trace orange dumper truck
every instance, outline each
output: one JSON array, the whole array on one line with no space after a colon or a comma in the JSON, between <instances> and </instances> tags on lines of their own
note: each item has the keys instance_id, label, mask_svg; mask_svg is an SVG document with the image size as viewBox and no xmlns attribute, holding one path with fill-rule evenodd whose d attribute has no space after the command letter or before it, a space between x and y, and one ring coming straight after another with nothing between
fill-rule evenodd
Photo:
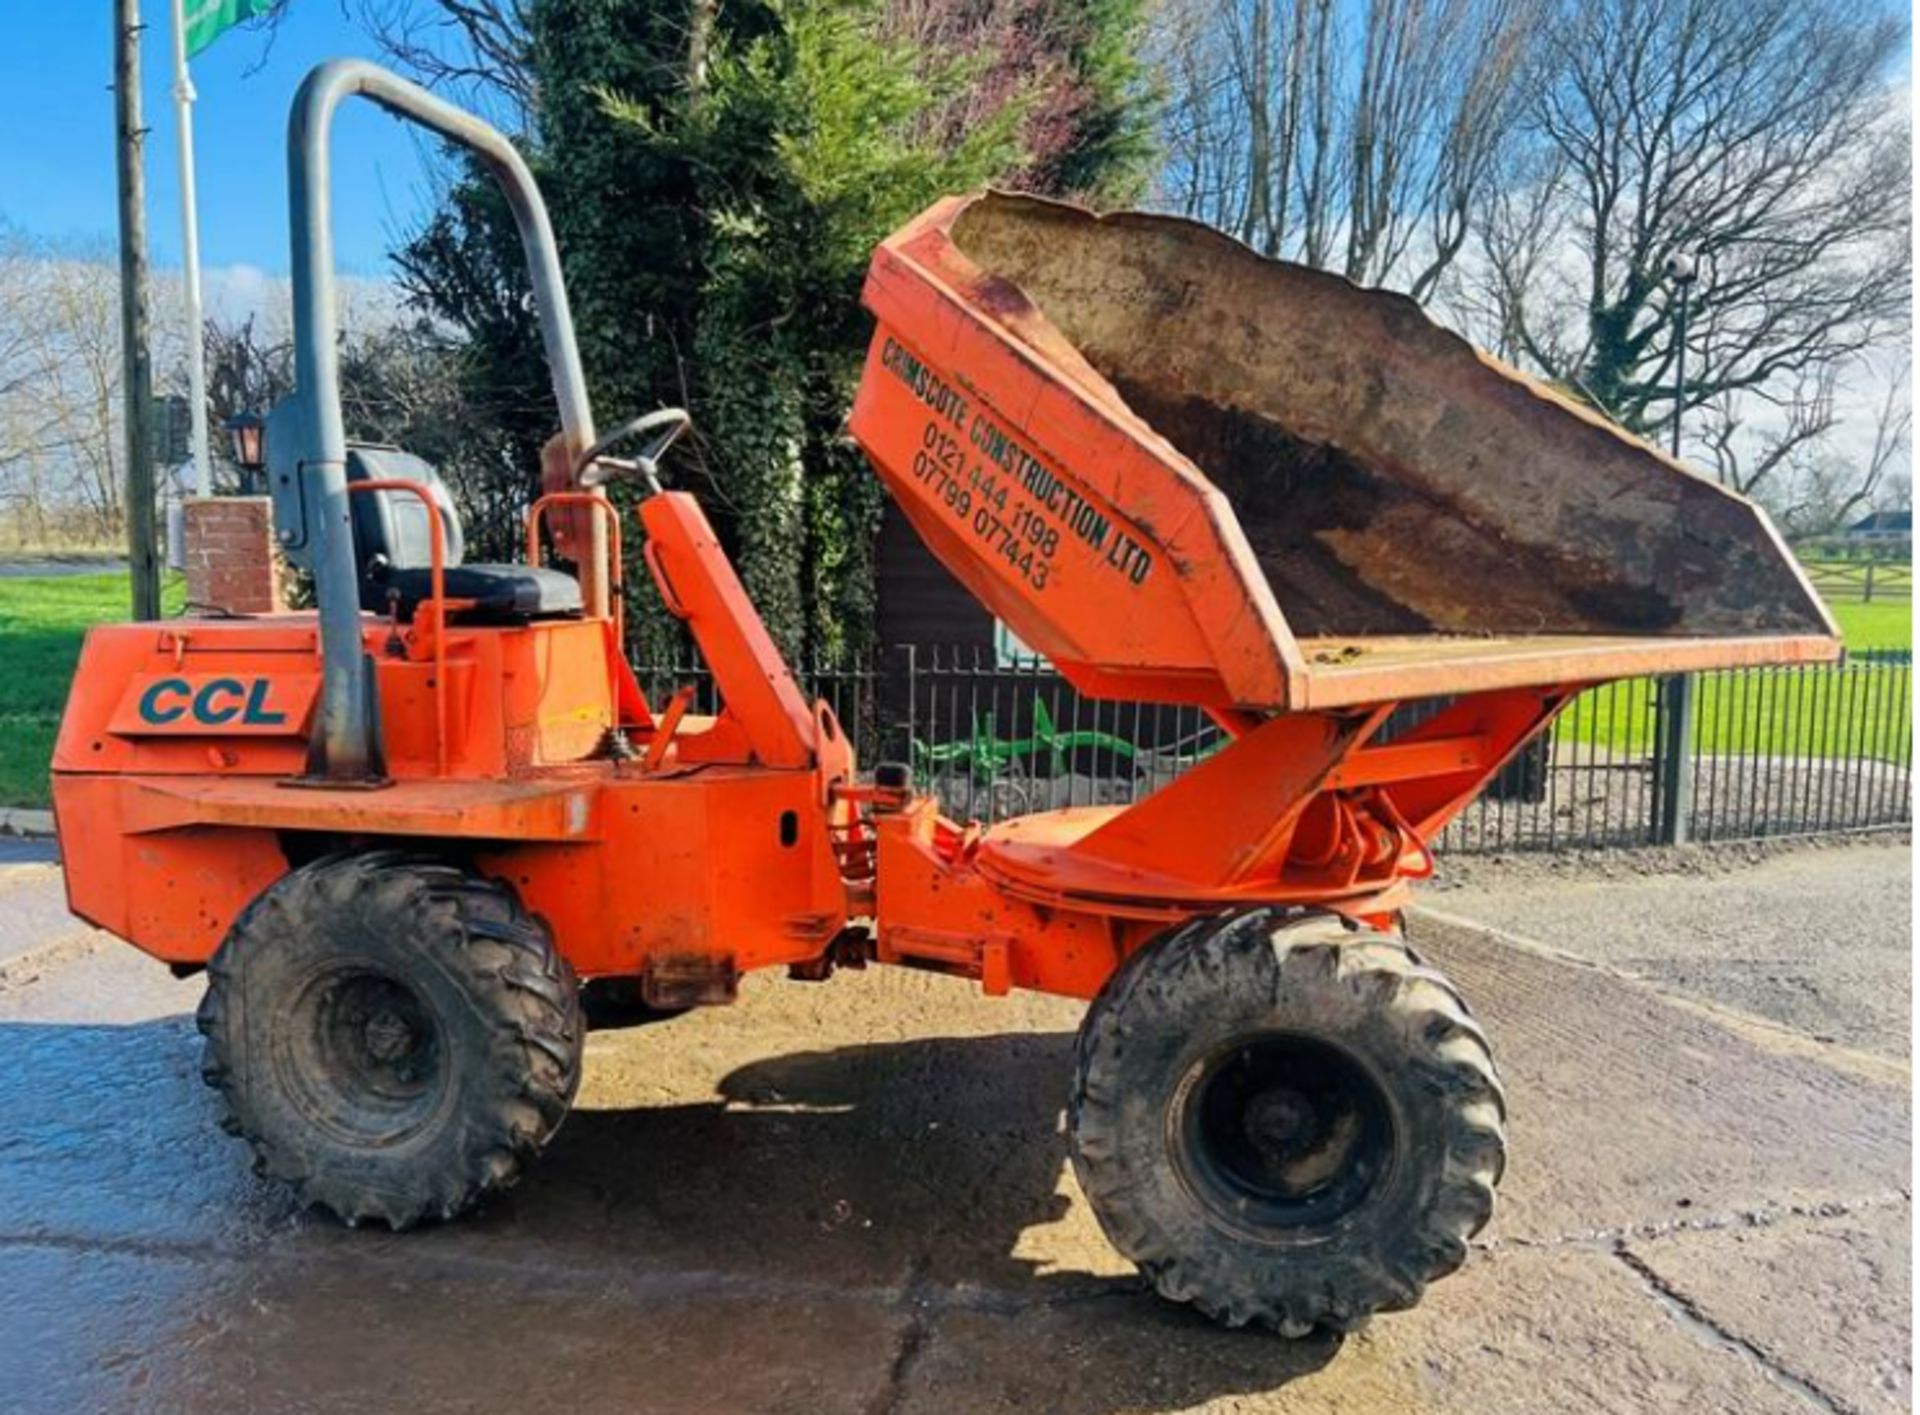
<instances>
[{"instance_id":1,"label":"orange dumper truck","mask_svg":"<svg viewBox=\"0 0 1920 1415\"><path fill-rule=\"evenodd\" d=\"M863 773L833 712L802 694L692 495L662 487L662 458L689 418L667 409L600 431L589 406L546 209L523 162L492 128L371 64L339 60L313 72L295 101L290 138L298 386L267 422L268 475L281 551L313 576L317 612L105 626L89 634L52 763L73 910L179 969L206 968L205 1073L262 1170L352 1225L450 1219L516 1179L563 1122L582 1072L583 986L622 989L642 1014L727 1003L753 968L824 981L838 967L896 964L1089 1000L1067 1103L1074 1171L1105 1232L1162 1293L1226 1321L1297 1334L1412 1305L1488 1220L1505 1159L1504 1101L1485 1033L1449 981L1407 949L1398 922L1436 833L1584 687L1616 676L1832 657L1835 627L1760 512L1432 326L1412 302L1277 262L1191 224L990 194L944 200L877 249L864 293L877 325L849 426L903 512L951 573L1085 695L1198 706L1223 729L1227 745L1135 805L1045 811L987 827L948 819L898 765ZM332 113L359 95L471 149L499 180L520 227L559 411L562 484L530 506L525 564L467 563L456 509L432 468L401 451L349 442L338 397L326 175ZM646 697L622 653L621 518L603 487L632 482L650 587L685 624L716 681L717 712ZM577 573L540 563L546 522ZM1409 728L1401 704L1444 700Z\"/></svg>"}]
</instances>

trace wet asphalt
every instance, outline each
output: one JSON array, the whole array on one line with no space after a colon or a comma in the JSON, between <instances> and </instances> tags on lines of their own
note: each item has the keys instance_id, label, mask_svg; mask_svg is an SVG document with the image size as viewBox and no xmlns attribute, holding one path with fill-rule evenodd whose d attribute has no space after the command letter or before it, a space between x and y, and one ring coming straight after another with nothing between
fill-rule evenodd
<instances>
[{"instance_id":1,"label":"wet asphalt","mask_svg":"<svg viewBox=\"0 0 1920 1415\"><path fill-rule=\"evenodd\" d=\"M1896 1048L1846 1045L1715 999L1710 968L1690 954L1689 987L1555 952L1569 941L1504 935L1462 918L1463 896L1413 923L1417 945L1461 984L1493 1036L1512 1104L1512 1156L1499 1211L1464 1272L1342 1345L1223 1331L1149 1295L1106 1245L1067 1173L1060 1115L1078 1006L1047 998L985 999L956 981L878 969L813 985L756 977L737 1006L591 1039L581 1105L529 1179L472 1221L406 1235L347 1230L294 1210L216 1127L190 1017L201 988L65 917L55 864L0 861L0 1410L849 1412L1500 1411L1588 1410L1883 1411L1909 1404L1910 1081ZM1794 874L1796 891L1831 890L1837 918L1881 917L1909 899L1907 857L1884 850L1868 869L1838 850L1833 868ZM1879 971L1836 969L1832 985L1886 986Z\"/></svg>"}]
</instances>

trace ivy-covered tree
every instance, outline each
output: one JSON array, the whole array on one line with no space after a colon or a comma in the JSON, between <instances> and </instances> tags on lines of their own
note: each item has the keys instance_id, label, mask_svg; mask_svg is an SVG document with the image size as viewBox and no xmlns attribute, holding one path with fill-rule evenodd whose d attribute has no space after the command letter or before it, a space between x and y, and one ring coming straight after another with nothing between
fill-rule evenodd
<instances>
[{"instance_id":1,"label":"ivy-covered tree","mask_svg":"<svg viewBox=\"0 0 1920 1415\"><path fill-rule=\"evenodd\" d=\"M666 402L690 407L697 434L673 468L702 494L775 638L790 652L815 659L865 649L872 622L872 557L881 493L841 431L870 326L857 301L872 245L936 196L993 182L1116 198L1137 189L1146 157L1146 98L1131 44L1141 22L1137 0L1083 0L1059 7L1044 85L1023 86L997 71L1011 41L1003 34L969 48L962 20L919 40L883 0L533 0L527 53L536 81L537 167L556 221L591 389L604 422ZM469 180L401 255L403 279L419 305L468 334L479 409L530 488L536 463L529 450L551 428L529 414L544 383L510 226L498 202ZM672 630L639 595L629 616L649 657L670 646ZM1001 25L990 5L975 20Z\"/></svg>"},{"instance_id":2,"label":"ivy-covered tree","mask_svg":"<svg viewBox=\"0 0 1920 1415\"><path fill-rule=\"evenodd\" d=\"M871 553L879 511L877 486L841 433L867 328L857 297L871 247L882 234L945 192L978 186L1019 164L1017 106L948 145L914 138L915 121L966 77L957 63L929 74L902 45L879 34L874 8L844 0L778 0L717 12L701 70L662 86L660 63L645 49L619 56L646 87L635 91L618 76L584 83L595 104L549 126L556 174L605 158L633 160L683 180L681 249L691 256L682 287L662 303L625 262L595 261L589 237L574 241L575 261L585 268L581 300L597 326L644 309L654 329L673 330L674 365L656 373L655 396L682 396L697 413L695 456L701 481L726 514L747 587L776 638L791 650L838 656L871 620ZM570 30L569 13L605 0L552 0L544 13ZM551 73L564 79L570 44L556 46Z\"/></svg>"},{"instance_id":3,"label":"ivy-covered tree","mask_svg":"<svg viewBox=\"0 0 1920 1415\"><path fill-rule=\"evenodd\" d=\"M416 311L458 336L447 357L455 364L464 414L462 439L438 464L462 506L469 545L478 559L512 560L522 542L522 519L537 490L540 448L555 430L556 416L547 364L530 308L530 291L519 236L501 193L490 177L469 168L467 177L451 187L444 204L394 257L399 283Z\"/></svg>"}]
</instances>

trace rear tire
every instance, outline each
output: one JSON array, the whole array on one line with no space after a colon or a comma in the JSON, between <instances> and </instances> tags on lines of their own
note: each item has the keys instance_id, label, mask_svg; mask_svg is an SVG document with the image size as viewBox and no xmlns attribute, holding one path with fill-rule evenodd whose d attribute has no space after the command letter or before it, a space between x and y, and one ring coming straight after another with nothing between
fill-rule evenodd
<instances>
[{"instance_id":1,"label":"rear tire","mask_svg":"<svg viewBox=\"0 0 1920 1415\"><path fill-rule=\"evenodd\" d=\"M515 1181L567 1115L579 1083L585 1027L574 977L540 924L523 910L509 888L440 862L390 851L326 858L289 873L244 910L209 966L209 986L197 1017L206 1042L203 1076L226 1100L225 1128L249 1140L259 1173L291 1184L303 1203L324 1208L351 1225L375 1219L395 1229L454 1216Z\"/></svg>"},{"instance_id":2,"label":"rear tire","mask_svg":"<svg viewBox=\"0 0 1920 1415\"><path fill-rule=\"evenodd\" d=\"M1262 909L1194 921L1140 949L1112 978L1082 1023L1069 1119L1072 1157L1079 1182L1108 1237L1164 1295L1236 1328L1253 1322L1296 1337L1318 1328L1351 1331L1374 1312L1414 1306L1428 1284L1462 1265L1470 1238L1487 1223L1504 1163L1504 1100L1484 1035L1450 984L1435 970L1417 964L1397 936L1355 928L1334 917Z\"/></svg>"}]
</instances>

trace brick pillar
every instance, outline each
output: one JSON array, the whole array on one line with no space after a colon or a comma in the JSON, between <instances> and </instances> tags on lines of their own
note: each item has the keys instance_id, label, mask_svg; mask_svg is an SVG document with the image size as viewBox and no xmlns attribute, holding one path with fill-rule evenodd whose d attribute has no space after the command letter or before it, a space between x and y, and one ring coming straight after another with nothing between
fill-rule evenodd
<instances>
[{"instance_id":1,"label":"brick pillar","mask_svg":"<svg viewBox=\"0 0 1920 1415\"><path fill-rule=\"evenodd\" d=\"M269 497L189 497L184 504L185 569L190 613L266 614L283 612Z\"/></svg>"}]
</instances>

